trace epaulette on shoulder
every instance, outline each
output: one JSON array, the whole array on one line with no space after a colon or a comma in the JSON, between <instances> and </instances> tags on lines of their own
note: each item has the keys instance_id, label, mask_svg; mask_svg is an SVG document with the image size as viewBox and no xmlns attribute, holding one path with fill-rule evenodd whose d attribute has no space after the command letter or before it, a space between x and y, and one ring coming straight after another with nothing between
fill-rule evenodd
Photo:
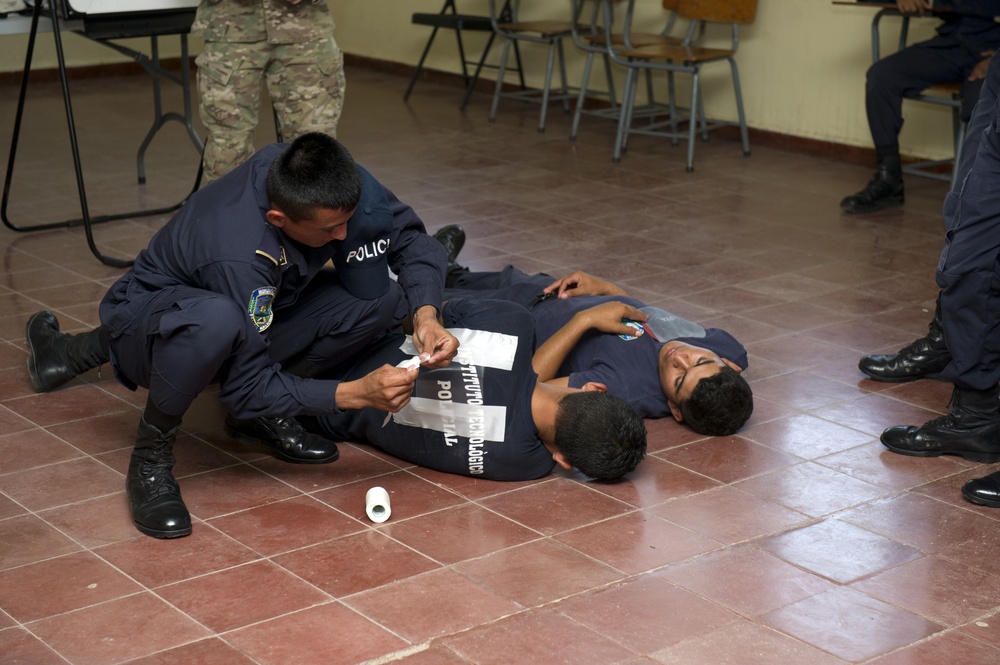
<instances>
[{"instance_id":1,"label":"epaulette on shoulder","mask_svg":"<svg viewBox=\"0 0 1000 665\"><path fill-rule=\"evenodd\" d=\"M276 235L270 232L264 234L260 245L255 253L268 259L276 266L282 265L288 261L285 258L284 251Z\"/></svg>"}]
</instances>

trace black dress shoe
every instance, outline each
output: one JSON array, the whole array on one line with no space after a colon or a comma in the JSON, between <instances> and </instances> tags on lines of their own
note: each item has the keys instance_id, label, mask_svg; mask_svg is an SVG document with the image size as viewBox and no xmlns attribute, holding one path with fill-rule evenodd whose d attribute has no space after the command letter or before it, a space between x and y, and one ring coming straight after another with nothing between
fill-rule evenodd
<instances>
[{"instance_id":1,"label":"black dress shoe","mask_svg":"<svg viewBox=\"0 0 1000 665\"><path fill-rule=\"evenodd\" d=\"M976 504L993 507L1000 507L1000 472L996 472L985 477L968 481L962 488L962 494L969 501Z\"/></svg>"},{"instance_id":2,"label":"black dress shoe","mask_svg":"<svg viewBox=\"0 0 1000 665\"><path fill-rule=\"evenodd\" d=\"M262 417L249 420L238 420L227 414L225 428L228 435L244 443L262 443L273 449L278 456L287 461L297 463L328 463L338 460L339 451L335 443L315 434L309 433L293 418L272 418Z\"/></svg>"},{"instance_id":3,"label":"black dress shoe","mask_svg":"<svg viewBox=\"0 0 1000 665\"><path fill-rule=\"evenodd\" d=\"M452 224L443 227L436 232L433 237L444 246L448 255L449 263L453 263L457 261L458 256L465 243L466 237L464 230L460 225Z\"/></svg>"}]
</instances>

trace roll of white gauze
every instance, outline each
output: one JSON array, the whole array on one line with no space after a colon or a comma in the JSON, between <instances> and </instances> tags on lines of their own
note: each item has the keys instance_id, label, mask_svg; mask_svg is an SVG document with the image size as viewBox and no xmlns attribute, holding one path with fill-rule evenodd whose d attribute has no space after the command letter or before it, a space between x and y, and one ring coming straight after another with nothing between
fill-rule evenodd
<instances>
[{"instance_id":1,"label":"roll of white gauze","mask_svg":"<svg viewBox=\"0 0 1000 665\"><path fill-rule=\"evenodd\" d=\"M376 523L381 523L387 520L391 513L390 501L388 492L382 487L377 486L369 489L366 494L366 511L370 520Z\"/></svg>"}]
</instances>

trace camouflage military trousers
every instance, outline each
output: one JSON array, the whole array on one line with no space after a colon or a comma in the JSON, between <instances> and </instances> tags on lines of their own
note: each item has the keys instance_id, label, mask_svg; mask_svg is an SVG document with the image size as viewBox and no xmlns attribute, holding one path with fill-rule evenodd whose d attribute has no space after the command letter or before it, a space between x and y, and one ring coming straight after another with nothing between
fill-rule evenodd
<instances>
[{"instance_id":1,"label":"camouflage military trousers","mask_svg":"<svg viewBox=\"0 0 1000 665\"><path fill-rule=\"evenodd\" d=\"M201 119L208 133L204 154L204 179L209 182L225 174L250 157L254 151L254 134L258 123L261 104L261 81L265 84L277 117L283 140L289 141L304 133L318 131L334 136L342 110L346 83L343 68L343 54L331 36L320 41L301 44L270 45L264 42L248 43L205 42L203 53L196 59Z\"/></svg>"}]
</instances>

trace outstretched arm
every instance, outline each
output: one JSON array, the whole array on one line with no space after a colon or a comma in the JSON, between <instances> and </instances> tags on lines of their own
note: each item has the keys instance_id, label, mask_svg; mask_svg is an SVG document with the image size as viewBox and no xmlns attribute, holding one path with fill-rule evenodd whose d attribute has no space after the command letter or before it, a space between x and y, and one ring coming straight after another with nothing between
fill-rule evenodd
<instances>
[{"instance_id":1,"label":"outstretched arm","mask_svg":"<svg viewBox=\"0 0 1000 665\"><path fill-rule=\"evenodd\" d=\"M544 289L544 293L555 292L557 297L564 298L592 295L614 295L627 296L626 291L612 283L580 271L576 271L555 281Z\"/></svg>"},{"instance_id":2,"label":"outstretched arm","mask_svg":"<svg viewBox=\"0 0 1000 665\"><path fill-rule=\"evenodd\" d=\"M533 368L538 375L541 382L549 382L565 385L568 377L556 378L559 368L569 354L586 332L593 329L604 333L634 335L637 330L622 323L623 319L643 322L647 320L647 316L639 310L624 303L612 301L578 312L561 328L541 346L536 351L532 360Z\"/></svg>"}]
</instances>

